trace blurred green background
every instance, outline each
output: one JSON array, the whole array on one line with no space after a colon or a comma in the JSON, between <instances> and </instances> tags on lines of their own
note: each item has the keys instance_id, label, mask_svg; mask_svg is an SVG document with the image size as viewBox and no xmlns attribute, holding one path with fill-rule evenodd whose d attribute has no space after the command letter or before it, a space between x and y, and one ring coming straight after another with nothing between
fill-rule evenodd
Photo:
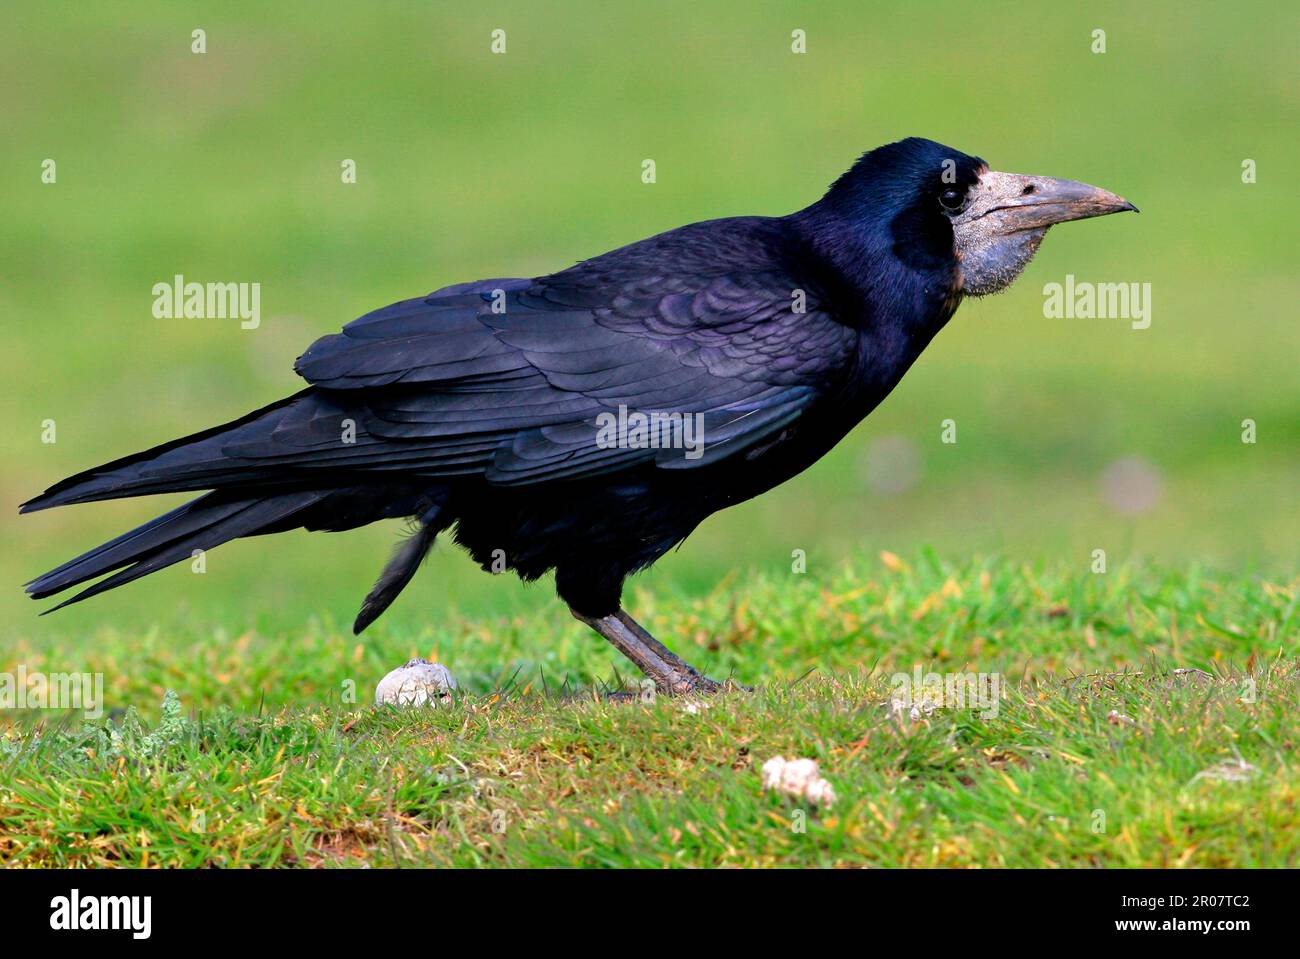
<instances>
[{"instance_id":1,"label":"blurred green background","mask_svg":"<svg viewBox=\"0 0 1300 959\"><path fill-rule=\"evenodd\" d=\"M299 388L290 364L311 341L370 309L462 280L543 273L689 221L739 214L781 214L808 204L865 148L919 134L985 157L994 168L1087 180L1130 198L1143 213L1059 227L1008 294L966 304L888 401L827 459L772 494L716 517L638 582L656 591L704 592L731 570L788 570L793 548L808 551L808 576L825 577L845 554L932 546L951 556L996 552L1027 560L1067 556L1086 566L1092 551L1287 575L1296 568L1300 466L1300 279L1296 265L1299 8L1273 4L1049 4L540 3L196 4L171 1L125 5L6 3L0 13L0 313L4 319L0 540L0 629L37 646L99 628L297 632L309 618L348 624L395 541L398 524L343 534L292 534L231 544L211 554L203 577L183 565L44 620L19 584L172 504L156 497L16 517L17 504L70 473L236 416ZM539 630L568 619L549 588L483 576L452 546L442 546L376 630L400 633L454 613L538 615ZM234 320L154 320L151 287L179 273L193 280L261 282L262 327L247 332ZM1152 328L1134 332L1126 321L1044 319L1043 284L1077 279L1152 284ZM957 421L958 443L940 444L940 421ZM1240 442L1244 418L1258 422L1258 444ZM359 182L344 186L339 164L354 158ZM641 183L642 159L656 160L658 183ZM791 53L793 29L807 31L807 54ZM41 183L43 159L57 161L57 184ZM44 419L57 421L57 444L41 444ZM191 53L193 29L207 31L207 53ZM1257 161L1258 183L1240 181L1245 158ZM495 28L506 30L506 54L488 49ZM1106 30L1107 53L1091 52L1096 28Z\"/></svg>"}]
</instances>

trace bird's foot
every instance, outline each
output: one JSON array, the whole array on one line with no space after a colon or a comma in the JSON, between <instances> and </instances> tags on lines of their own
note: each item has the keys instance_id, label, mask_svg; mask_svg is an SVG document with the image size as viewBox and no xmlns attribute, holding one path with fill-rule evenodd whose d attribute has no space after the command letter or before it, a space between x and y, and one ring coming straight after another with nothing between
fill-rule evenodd
<instances>
[{"instance_id":1,"label":"bird's foot","mask_svg":"<svg viewBox=\"0 0 1300 959\"><path fill-rule=\"evenodd\" d=\"M621 690L594 690L591 697L597 702L620 704L633 704L641 700L642 696L636 692Z\"/></svg>"},{"instance_id":2,"label":"bird's foot","mask_svg":"<svg viewBox=\"0 0 1300 959\"><path fill-rule=\"evenodd\" d=\"M715 680L698 672L687 664L683 664L688 671L685 677L679 679L674 691L671 695L714 695L740 692L745 693L753 693L755 688L736 682L732 677L722 681Z\"/></svg>"},{"instance_id":3,"label":"bird's foot","mask_svg":"<svg viewBox=\"0 0 1300 959\"><path fill-rule=\"evenodd\" d=\"M652 702L655 695L662 695L675 698L694 696L710 696L736 690L751 691L747 688L730 682L719 682L692 670L689 674L676 671L671 675L659 678L647 677L639 690L604 691L594 694L598 700L621 703Z\"/></svg>"},{"instance_id":4,"label":"bird's foot","mask_svg":"<svg viewBox=\"0 0 1300 959\"><path fill-rule=\"evenodd\" d=\"M723 684L701 674L692 668L688 667L689 672L684 674L679 671L666 695L674 696L707 695L714 695L724 690Z\"/></svg>"},{"instance_id":5,"label":"bird's foot","mask_svg":"<svg viewBox=\"0 0 1300 959\"><path fill-rule=\"evenodd\" d=\"M659 694L674 697L694 695L711 695L731 690L746 689L731 681L719 682L704 675L669 650L621 609L617 613L597 618L587 617L574 610L574 616L598 632L635 664L647 678L642 696L652 689Z\"/></svg>"}]
</instances>

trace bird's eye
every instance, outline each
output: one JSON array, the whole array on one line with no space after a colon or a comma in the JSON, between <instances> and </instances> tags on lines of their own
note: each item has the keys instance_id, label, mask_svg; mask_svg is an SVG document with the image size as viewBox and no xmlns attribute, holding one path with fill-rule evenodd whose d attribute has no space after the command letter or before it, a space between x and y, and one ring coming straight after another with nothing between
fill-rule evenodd
<instances>
[{"instance_id":1,"label":"bird's eye","mask_svg":"<svg viewBox=\"0 0 1300 959\"><path fill-rule=\"evenodd\" d=\"M941 204L946 210L953 211L960 209L964 203L965 195L963 191L954 188L944 189L939 198Z\"/></svg>"}]
</instances>

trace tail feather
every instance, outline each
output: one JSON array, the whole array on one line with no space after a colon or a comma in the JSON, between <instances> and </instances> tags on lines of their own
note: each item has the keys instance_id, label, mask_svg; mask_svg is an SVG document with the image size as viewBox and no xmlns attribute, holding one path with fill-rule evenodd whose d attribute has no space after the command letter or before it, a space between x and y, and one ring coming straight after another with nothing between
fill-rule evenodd
<instances>
[{"instance_id":1,"label":"tail feather","mask_svg":"<svg viewBox=\"0 0 1300 959\"><path fill-rule=\"evenodd\" d=\"M47 613L122 585L189 557L197 549L207 550L233 539L254 534L308 508L329 495L331 491L294 491L261 496L233 498L228 494L210 493L92 550L33 580L26 588L33 598L43 598L108 572L116 572L49 610Z\"/></svg>"},{"instance_id":2,"label":"tail feather","mask_svg":"<svg viewBox=\"0 0 1300 959\"><path fill-rule=\"evenodd\" d=\"M277 418L310 391L302 392L250 413L239 419L186 436L71 476L20 506L19 513L28 513L59 506L117 498L183 491L195 491L246 484L264 486L269 478L256 470L229 460L222 451L228 444L249 437L259 437L271 431Z\"/></svg>"},{"instance_id":3,"label":"tail feather","mask_svg":"<svg viewBox=\"0 0 1300 959\"><path fill-rule=\"evenodd\" d=\"M135 557L167 543L186 533L203 528L245 507L246 501L227 502L221 510L211 504L213 493L183 505L66 562L26 584L25 589L37 600L127 564Z\"/></svg>"},{"instance_id":4,"label":"tail feather","mask_svg":"<svg viewBox=\"0 0 1300 959\"><path fill-rule=\"evenodd\" d=\"M416 532L400 544L373 587L365 598L353 625L353 634L357 636L386 610L410 581L419 567L445 523L440 525L436 520L441 508L436 506L420 518L421 526Z\"/></svg>"},{"instance_id":5,"label":"tail feather","mask_svg":"<svg viewBox=\"0 0 1300 959\"><path fill-rule=\"evenodd\" d=\"M56 506L159 493L211 491L52 569L25 585L34 600L49 597L93 580L99 580L50 609L48 613L120 586L233 539L303 527L312 530L345 530L378 520L419 515L422 527L396 551L365 600L353 627L358 634L385 610L409 582L437 536L450 520L437 521L441 510L425 481L367 477L363 483L346 484L349 463L335 464L338 417L346 410L324 392L309 388L241 418L111 462L63 480L19 508L23 514ZM392 476L382 463L375 466L377 476ZM322 483L339 484L327 489L303 489Z\"/></svg>"}]
</instances>

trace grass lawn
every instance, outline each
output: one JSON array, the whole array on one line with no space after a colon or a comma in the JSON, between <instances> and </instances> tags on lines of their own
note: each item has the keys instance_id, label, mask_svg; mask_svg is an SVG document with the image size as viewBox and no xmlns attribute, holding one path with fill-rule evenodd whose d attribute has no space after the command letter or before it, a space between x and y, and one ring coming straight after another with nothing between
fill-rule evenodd
<instances>
[{"instance_id":1,"label":"grass lawn","mask_svg":"<svg viewBox=\"0 0 1300 959\"><path fill-rule=\"evenodd\" d=\"M1286 652L1295 628L1298 582L1224 576L1204 569L1113 568L1109 571L1022 567L997 559L954 566L923 553L859 560L823 583L795 574L728 583L704 598L636 596L648 626L702 668L758 687L705 700L616 703L599 697L613 679L614 654L564 615L449 621L413 641L388 633L367 645L320 621L301 634L125 636L106 629L65 647L13 650L5 669L74 660L105 674L107 699L134 707L108 723L18 715L0 741L0 865L250 866L449 865L1295 866L1300 860L1297 659ZM955 706L897 708L894 674L925 671L1000 673L1006 686L993 714ZM442 660L463 687L450 706L401 709L369 704L377 678L413 654ZM815 758L837 795L829 809L763 791L759 767L776 755Z\"/></svg>"}]
</instances>

